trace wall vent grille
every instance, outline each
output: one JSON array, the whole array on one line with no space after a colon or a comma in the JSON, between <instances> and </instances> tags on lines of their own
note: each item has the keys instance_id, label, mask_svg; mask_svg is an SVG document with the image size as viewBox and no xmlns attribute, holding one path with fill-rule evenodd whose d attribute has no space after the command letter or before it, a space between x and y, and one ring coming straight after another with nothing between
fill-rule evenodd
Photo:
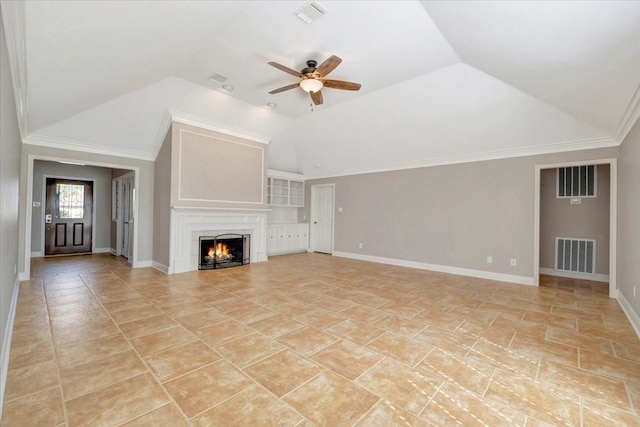
<instances>
[{"instance_id":1,"label":"wall vent grille","mask_svg":"<svg viewBox=\"0 0 640 427\"><path fill-rule=\"evenodd\" d=\"M566 238L556 237L556 269L558 270L581 273L595 274L596 241L588 239Z\"/></svg>"}]
</instances>

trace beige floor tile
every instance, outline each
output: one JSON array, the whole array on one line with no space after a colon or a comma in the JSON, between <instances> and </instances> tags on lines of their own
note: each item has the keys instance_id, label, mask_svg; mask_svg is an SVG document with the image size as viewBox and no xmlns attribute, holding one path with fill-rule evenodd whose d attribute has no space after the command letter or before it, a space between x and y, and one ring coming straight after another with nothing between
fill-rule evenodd
<instances>
[{"instance_id":1,"label":"beige floor tile","mask_svg":"<svg viewBox=\"0 0 640 427\"><path fill-rule=\"evenodd\" d=\"M162 311L174 318L193 314L197 314L211 308L207 305L199 301L193 302L186 302L173 305L162 308Z\"/></svg>"},{"instance_id":2,"label":"beige floor tile","mask_svg":"<svg viewBox=\"0 0 640 427\"><path fill-rule=\"evenodd\" d=\"M192 296L182 293L172 293L174 294L160 296L155 298L151 298L150 301L158 307L163 308L184 303L198 303L201 301L196 298Z\"/></svg>"},{"instance_id":3,"label":"beige floor tile","mask_svg":"<svg viewBox=\"0 0 640 427\"><path fill-rule=\"evenodd\" d=\"M355 382L359 385L392 403L396 407L408 411L417 416L420 414L442 383L442 379L427 376L412 368L391 359L385 359L359 377Z\"/></svg>"},{"instance_id":4,"label":"beige floor tile","mask_svg":"<svg viewBox=\"0 0 640 427\"><path fill-rule=\"evenodd\" d=\"M503 345L496 344L485 340L479 340L468 354L466 358L474 359L509 372L517 373L531 379L535 378L541 358L535 355L521 351L515 350Z\"/></svg>"},{"instance_id":5,"label":"beige floor tile","mask_svg":"<svg viewBox=\"0 0 640 427\"><path fill-rule=\"evenodd\" d=\"M454 355L435 349L424 359L417 368L419 372L428 377L439 378L447 381L478 395L482 395L488 384L495 370L495 367L482 361L470 358L465 358Z\"/></svg>"},{"instance_id":6,"label":"beige floor tile","mask_svg":"<svg viewBox=\"0 0 640 427\"><path fill-rule=\"evenodd\" d=\"M9 368L10 370L22 368L40 363L54 360L54 353L53 346L50 341L44 340L29 342L28 341L23 344L14 346L11 347L9 358Z\"/></svg>"},{"instance_id":7,"label":"beige floor tile","mask_svg":"<svg viewBox=\"0 0 640 427\"><path fill-rule=\"evenodd\" d=\"M155 316L161 315L162 311L153 305L149 303L148 304L136 307L134 307L117 311L111 313L111 316L116 323L119 324L130 322Z\"/></svg>"},{"instance_id":8,"label":"beige floor tile","mask_svg":"<svg viewBox=\"0 0 640 427\"><path fill-rule=\"evenodd\" d=\"M565 328L570 329L575 331L577 327L577 321L572 318L563 317L551 314L540 313L533 311L528 311L525 315L524 320L537 323L544 325Z\"/></svg>"},{"instance_id":9,"label":"beige floor tile","mask_svg":"<svg viewBox=\"0 0 640 427\"><path fill-rule=\"evenodd\" d=\"M102 304L102 305L107 312L111 313L123 310L127 310L133 308L141 307L149 305L148 299L142 296L139 296L115 302L106 303Z\"/></svg>"},{"instance_id":10,"label":"beige floor tile","mask_svg":"<svg viewBox=\"0 0 640 427\"><path fill-rule=\"evenodd\" d=\"M632 344L630 343L613 341L612 344L615 350L615 353L618 358L629 360L635 362L640 362L640 344Z\"/></svg>"},{"instance_id":11,"label":"beige floor tile","mask_svg":"<svg viewBox=\"0 0 640 427\"><path fill-rule=\"evenodd\" d=\"M356 305L346 309L342 310L341 313L346 315L350 318L362 323L372 323L382 318L387 316L388 314L379 310L365 306L360 305Z\"/></svg>"},{"instance_id":12,"label":"beige floor tile","mask_svg":"<svg viewBox=\"0 0 640 427\"><path fill-rule=\"evenodd\" d=\"M503 329L489 326L486 324L471 320L465 320L465 322L458 327L455 331L456 332L464 334L481 341L491 342L492 343L503 346L508 346L515 335L515 332L507 329Z\"/></svg>"},{"instance_id":13,"label":"beige floor tile","mask_svg":"<svg viewBox=\"0 0 640 427\"><path fill-rule=\"evenodd\" d=\"M151 317L130 322L118 325L120 329L125 336L130 339L156 332L173 327L177 325L175 321L165 314Z\"/></svg>"},{"instance_id":14,"label":"beige floor tile","mask_svg":"<svg viewBox=\"0 0 640 427\"><path fill-rule=\"evenodd\" d=\"M247 325L263 334L273 338L286 334L300 328L304 327L305 325L289 317L279 314L251 323Z\"/></svg>"},{"instance_id":15,"label":"beige floor tile","mask_svg":"<svg viewBox=\"0 0 640 427\"><path fill-rule=\"evenodd\" d=\"M386 402L380 402L373 407L365 416L360 419L356 425L358 427L428 427L432 425L399 408L390 403L385 401Z\"/></svg>"},{"instance_id":16,"label":"beige floor tile","mask_svg":"<svg viewBox=\"0 0 640 427\"><path fill-rule=\"evenodd\" d=\"M571 395L576 394L627 411L632 411L624 383L620 380L615 380L604 376L598 375L582 369L569 367L563 364L543 359L538 374L537 381L550 386Z\"/></svg>"},{"instance_id":17,"label":"beige floor tile","mask_svg":"<svg viewBox=\"0 0 640 427\"><path fill-rule=\"evenodd\" d=\"M443 312L439 310L425 310L414 317L413 319L419 321L427 323L429 325L452 331L462 324L465 320L464 316Z\"/></svg>"},{"instance_id":18,"label":"beige floor tile","mask_svg":"<svg viewBox=\"0 0 640 427\"><path fill-rule=\"evenodd\" d=\"M580 351L580 367L597 374L611 376L611 377L640 383L640 363L616 358L602 354L585 351Z\"/></svg>"},{"instance_id":19,"label":"beige floor tile","mask_svg":"<svg viewBox=\"0 0 640 427\"><path fill-rule=\"evenodd\" d=\"M352 319L350 319L326 330L329 332L342 338L363 346L384 334L385 330L366 324L358 322Z\"/></svg>"},{"instance_id":20,"label":"beige floor tile","mask_svg":"<svg viewBox=\"0 0 640 427\"><path fill-rule=\"evenodd\" d=\"M194 418L192 422L194 426L208 427L213 426L235 426L239 427L252 426L294 426L303 419L292 408L258 386L253 386Z\"/></svg>"},{"instance_id":21,"label":"beige floor tile","mask_svg":"<svg viewBox=\"0 0 640 427\"><path fill-rule=\"evenodd\" d=\"M544 358L548 358L568 365L578 367L578 349L575 347L569 346L524 335L517 333L512 342L510 348L527 352Z\"/></svg>"},{"instance_id":22,"label":"beige floor tile","mask_svg":"<svg viewBox=\"0 0 640 427\"><path fill-rule=\"evenodd\" d=\"M526 311L524 309L503 304L498 304L491 302L483 302L479 309L486 311L491 311L496 313L506 318L520 320L522 320L524 316Z\"/></svg>"},{"instance_id":23,"label":"beige floor tile","mask_svg":"<svg viewBox=\"0 0 640 427\"><path fill-rule=\"evenodd\" d=\"M3 427L46 426L56 426L65 422L64 416L62 400L59 387L53 387L19 399L4 403L0 425Z\"/></svg>"},{"instance_id":24,"label":"beige floor tile","mask_svg":"<svg viewBox=\"0 0 640 427\"><path fill-rule=\"evenodd\" d=\"M491 325L493 327L510 331L516 332L530 336L543 339L546 334L547 326L543 324L523 320L519 320L505 317L499 314Z\"/></svg>"},{"instance_id":25,"label":"beige floor tile","mask_svg":"<svg viewBox=\"0 0 640 427\"><path fill-rule=\"evenodd\" d=\"M165 388L188 417L191 418L226 400L251 386L254 383L226 361L222 360L208 365L170 381L164 384Z\"/></svg>"},{"instance_id":26,"label":"beige floor tile","mask_svg":"<svg viewBox=\"0 0 640 427\"><path fill-rule=\"evenodd\" d=\"M405 318L394 314L391 314L375 322L373 325L393 333L413 337L415 336L428 326L426 323L419 321Z\"/></svg>"},{"instance_id":27,"label":"beige floor tile","mask_svg":"<svg viewBox=\"0 0 640 427\"><path fill-rule=\"evenodd\" d=\"M582 334L569 329L553 327L549 326L547 331L546 340L552 341L556 343L573 346L582 349L614 356L611 340L595 336Z\"/></svg>"},{"instance_id":28,"label":"beige floor tile","mask_svg":"<svg viewBox=\"0 0 640 427\"><path fill-rule=\"evenodd\" d=\"M182 427L188 427L189 425L185 417L175 405L171 403L163 406L122 425L122 427L147 427L151 426Z\"/></svg>"},{"instance_id":29,"label":"beige floor tile","mask_svg":"<svg viewBox=\"0 0 640 427\"><path fill-rule=\"evenodd\" d=\"M220 355L209 347L200 341L195 341L190 343L169 349L146 357L145 360L151 369L161 382L164 382L202 367L206 365L221 359Z\"/></svg>"},{"instance_id":30,"label":"beige floor tile","mask_svg":"<svg viewBox=\"0 0 640 427\"><path fill-rule=\"evenodd\" d=\"M310 327L303 327L287 334L280 336L277 341L299 353L306 356L310 355L338 340L335 336Z\"/></svg>"},{"instance_id":31,"label":"beige floor tile","mask_svg":"<svg viewBox=\"0 0 640 427\"><path fill-rule=\"evenodd\" d=\"M89 323L83 323L72 326L66 326L62 328L57 328L54 323L53 328L53 338L57 346L74 343L80 341L89 340L112 335L119 333L119 331L115 324L109 318L102 321Z\"/></svg>"},{"instance_id":32,"label":"beige floor tile","mask_svg":"<svg viewBox=\"0 0 640 427\"><path fill-rule=\"evenodd\" d=\"M315 424L325 426L351 426L361 417L370 410L372 406L378 402L378 397L338 375L328 371L323 373L286 395L282 399Z\"/></svg>"},{"instance_id":33,"label":"beige floor tile","mask_svg":"<svg viewBox=\"0 0 640 427\"><path fill-rule=\"evenodd\" d=\"M283 349L283 345L272 339L264 336L258 333L255 333L221 344L215 347L228 361L239 367L245 367L257 361L265 358Z\"/></svg>"},{"instance_id":34,"label":"beige floor tile","mask_svg":"<svg viewBox=\"0 0 640 427\"><path fill-rule=\"evenodd\" d=\"M194 331L220 322L229 318L217 310L209 308L209 309L192 314L184 315L176 318L175 320L181 324L190 331Z\"/></svg>"},{"instance_id":35,"label":"beige floor tile","mask_svg":"<svg viewBox=\"0 0 640 427\"><path fill-rule=\"evenodd\" d=\"M98 388L104 387L147 372L146 368L134 351L128 351L113 355L97 360L77 365L61 370L60 373L65 399L69 400L85 394Z\"/></svg>"},{"instance_id":36,"label":"beige floor tile","mask_svg":"<svg viewBox=\"0 0 640 427\"><path fill-rule=\"evenodd\" d=\"M236 310L228 311L227 315L244 324L248 324L273 316L277 313L266 308L260 306L256 304L250 303L245 302L242 308Z\"/></svg>"},{"instance_id":37,"label":"beige floor tile","mask_svg":"<svg viewBox=\"0 0 640 427\"><path fill-rule=\"evenodd\" d=\"M415 336L415 340L430 346L438 348L447 352L464 356L469 352L477 340L476 339L465 334L447 331L434 327L428 327Z\"/></svg>"},{"instance_id":38,"label":"beige floor tile","mask_svg":"<svg viewBox=\"0 0 640 427\"><path fill-rule=\"evenodd\" d=\"M246 373L277 396L280 397L309 380L323 371L323 368L305 358L290 350L286 349L243 369Z\"/></svg>"},{"instance_id":39,"label":"beige floor tile","mask_svg":"<svg viewBox=\"0 0 640 427\"><path fill-rule=\"evenodd\" d=\"M631 404L635 411L636 415L640 416L640 382L625 381L625 383Z\"/></svg>"},{"instance_id":40,"label":"beige floor tile","mask_svg":"<svg viewBox=\"0 0 640 427\"><path fill-rule=\"evenodd\" d=\"M367 348L411 366L416 366L427 354L432 349L429 346L419 343L404 335L399 335L388 332L368 344Z\"/></svg>"},{"instance_id":41,"label":"beige floor tile","mask_svg":"<svg viewBox=\"0 0 640 427\"><path fill-rule=\"evenodd\" d=\"M494 376L484 396L495 400L518 411L534 417L552 425L580 426L580 411L577 396L561 394L550 390L546 385L540 384L521 376L498 370Z\"/></svg>"},{"instance_id":42,"label":"beige floor tile","mask_svg":"<svg viewBox=\"0 0 640 427\"><path fill-rule=\"evenodd\" d=\"M224 321L211 325L205 327L194 331L194 334L198 336L204 342L211 346L216 346L239 337L249 335L255 331L251 328L246 326L234 320L224 320Z\"/></svg>"},{"instance_id":43,"label":"beige floor tile","mask_svg":"<svg viewBox=\"0 0 640 427\"><path fill-rule=\"evenodd\" d=\"M341 340L317 352L310 356L311 359L351 380L353 380L382 360L383 356L358 345L347 341Z\"/></svg>"},{"instance_id":44,"label":"beige floor tile","mask_svg":"<svg viewBox=\"0 0 640 427\"><path fill-rule=\"evenodd\" d=\"M336 313L321 309L316 309L303 314L295 315L293 316L295 320L299 321L317 329L324 330L343 322L349 318L345 315L340 313Z\"/></svg>"},{"instance_id":45,"label":"beige floor tile","mask_svg":"<svg viewBox=\"0 0 640 427\"><path fill-rule=\"evenodd\" d=\"M600 325L596 325L586 322L578 321L578 331L583 334L597 336L622 342L627 342L633 344L639 344L640 340L633 330L626 329L622 329L618 327L609 327ZM630 324L626 326L630 329Z\"/></svg>"},{"instance_id":46,"label":"beige floor tile","mask_svg":"<svg viewBox=\"0 0 640 427\"><path fill-rule=\"evenodd\" d=\"M588 427L608 426L625 427L635 427L640 425L640 417L628 412L622 411L603 404L585 400L582 405L583 409L583 426Z\"/></svg>"},{"instance_id":47,"label":"beige floor tile","mask_svg":"<svg viewBox=\"0 0 640 427\"><path fill-rule=\"evenodd\" d=\"M131 339L131 343L138 352L143 356L145 356L195 341L198 338L181 326L177 326Z\"/></svg>"},{"instance_id":48,"label":"beige floor tile","mask_svg":"<svg viewBox=\"0 0 640 427\"><path fill-rule=\"evenodd\" d=\"M7 379L4 400L7 402L49 388L58 386L58 368L55 360L51 360L43 362L29 365L19 368L11 369L7 374Z\"/></svg>"},{"instance_id":49,"label":"beige floor tile","mask_svg":"<svg viewBox=\"0 0 640 427\"><path fill-rule=\"evenodd\" d=\"M589 311L575 309L571 309L563 307L553 306L551 314L562 317L589 322L593 324L604 324L604 318L602 314L589 312Z\"/></svg>"},{"instance_id":50,"label":"beige floor tile","mask_svg":"<svg viewBox=\"0 0 640 427\"><path fill-rule=\"evenodd\" d=\"M66 402L69 427L80 426L112 426L138 417L169 402L168 398L161 388L153 379L151 374L147 373L94 391L90 393Z\"/></svg>"}]
</instances>

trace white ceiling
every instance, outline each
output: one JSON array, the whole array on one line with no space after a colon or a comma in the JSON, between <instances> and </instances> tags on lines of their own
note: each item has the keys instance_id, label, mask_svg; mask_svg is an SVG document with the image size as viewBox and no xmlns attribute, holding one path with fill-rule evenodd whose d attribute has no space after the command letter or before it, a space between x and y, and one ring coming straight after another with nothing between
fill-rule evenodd
<instances>
[{"instance_id":1,"label":"white ceiling","mask_svg":"<svg viewBox=\"0 0 640 427\"><path fill-rule=\"evenodd\" d=\"M3 2L2 10L18 100L25 105L23 133L26 142L154 159L169 110L202 122L271 138L269 163L272 168L299 171L311 177L553 151L618 144L640 114L640 2L504 2L320 1L328 13L310 25L293 15L306 1L47 1ZM360 92L323 89L325 104L311 108L308 96L300 88L271 96L267 91L296 82L296 78L266 64L272 60L299 71L308 59L322 61L334 53L344 61L329 77L362 83ZM235 89L229 94L207 78L214 73L222 74ZM279 104L275 110L265 108L267 101Z\"/></svg>"}]
</instances>

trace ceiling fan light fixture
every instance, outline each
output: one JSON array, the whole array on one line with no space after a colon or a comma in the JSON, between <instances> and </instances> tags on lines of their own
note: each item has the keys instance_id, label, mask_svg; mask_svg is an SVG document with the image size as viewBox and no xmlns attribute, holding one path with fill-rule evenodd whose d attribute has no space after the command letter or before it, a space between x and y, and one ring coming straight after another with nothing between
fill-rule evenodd
<instances>
[{"instance_id":1,"label":"ceiling fan light fixture","mask_svg":"<svg viewBox=\"0 0 640 427\"><path fill-rule=\"evenodd\" d=\"M322 81L315 79L304 79L299 84L301 88L305 91L309 93L314 92L316 92L322 89L323 85Z\"/></svg>"}]
</instances>

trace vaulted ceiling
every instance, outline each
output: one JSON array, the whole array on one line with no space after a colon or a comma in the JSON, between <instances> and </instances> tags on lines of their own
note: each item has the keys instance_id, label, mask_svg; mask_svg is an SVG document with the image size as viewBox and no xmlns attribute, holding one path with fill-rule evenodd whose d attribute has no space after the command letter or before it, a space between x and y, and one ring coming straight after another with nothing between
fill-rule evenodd
<instances>
[{"instance_id":1,"label":"vaulted ceiling","mask_svg":"<svg viewBox=\"0 0 640 427\"><path fill-rule=\"evenodd\" d=\"M24 142L101 153L111 153L152 160L156 155L170 113L190 120L271 138L269 163L272 168L301 172L310 177L617 145L640 115L640 2L624 1L583 2L319 1L327 12L310 25L294 15L307 1L2 1L2 11ZM296 82L297 78L267 65L270 60L300 71L308 58L322 62L332 54L344 59L329 77L362 83L360 92L323 89L324 105L311 107L308 95L299 88L273 95L267 91ZM222 83L208 78L216 73L227 78L224 84L233 86L233 91L223 90ZM265 106L276 102L274 110Z\"/></svg>"}]
</instances>

